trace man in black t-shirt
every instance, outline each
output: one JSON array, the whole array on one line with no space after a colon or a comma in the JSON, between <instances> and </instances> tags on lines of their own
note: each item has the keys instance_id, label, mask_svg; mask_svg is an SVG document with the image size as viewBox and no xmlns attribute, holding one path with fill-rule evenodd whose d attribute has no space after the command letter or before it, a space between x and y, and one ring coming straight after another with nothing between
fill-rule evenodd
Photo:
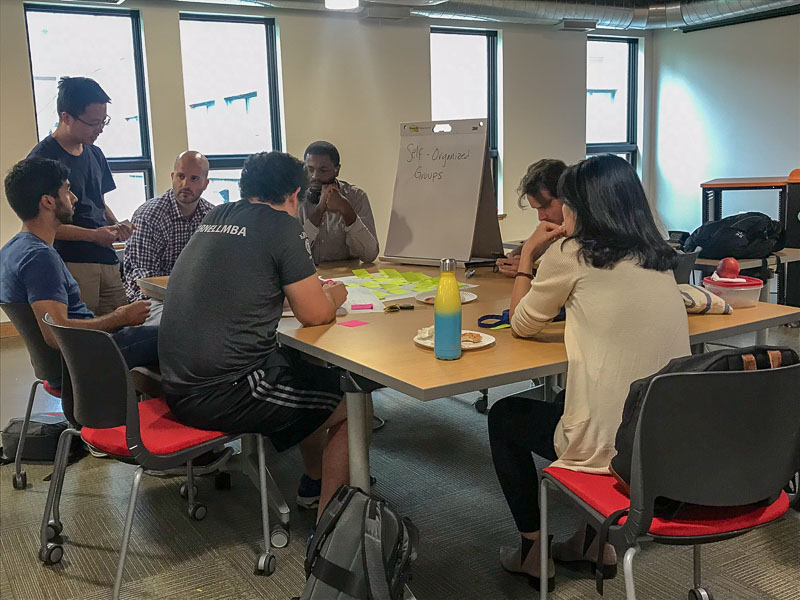
<instances>
[{"instance_id":1,"label":"man in black t-shirt","mask_svg":"<svg viewBox=\"0 0 800 600\"><path fill-rule=\"evenodd\" d=\"M243 168L240 181L241 201L217 206L207 215L178 258L171 275L164 302L159 341L159 354L163 385L174 416L190 426L233 433L259 433L269 437L279 451L299 443L306 470L297 499L305 507L323 506L341 484L349 482L345 407L336 372L303 362L296 353L277 346L276 330L286 297L297 319L306 327L331 322L348 293L341 283L323 285L317 275L306 236L297 220L298 198L307 181L302 162L287 154L273 152L250 155Z\"/></svg>"},{"instance_id":2,"label":"man in black t-shirt","mask_svg":"<svg viewBox=\"0 0 800 600\"><path fill-rule=\"evenodd\" d=\"M114 242L128 240L133 230L128 222L119 222L105 202L104 195L116 188L108 163L102 151L94 143L110 120L107 114L108 95L94 80L84 77L63 77L58 84L57 108L59 120L56 130L33 148L28 157L38 157L56 160L68 168L71 192L77 197L72 224L61 225L56 233L55 247L79 285L82 300L93 313L99 316L106 314L127 303L120 275L118 260L113 246Z\"/></svg>"}]
</instances>

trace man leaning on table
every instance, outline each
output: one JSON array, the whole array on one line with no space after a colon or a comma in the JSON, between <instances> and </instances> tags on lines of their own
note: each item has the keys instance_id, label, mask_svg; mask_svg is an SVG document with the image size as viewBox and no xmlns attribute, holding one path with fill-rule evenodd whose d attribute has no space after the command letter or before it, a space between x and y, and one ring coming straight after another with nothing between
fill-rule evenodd
<instances>
[{"instance_id":1,"label":"man leaning on table","mask_svg":"<svg viewBox=\"0 0 800 600\"><path fill-rule=\"evenodd\" d=\"M311 251L315 264L356 258L364 262L373 262L378 255L379 250L374 219L369 200L365 191L337 178L341 167L339 151L332 143L319 141L309 145L304 154L305 163L311 183L299 206L298 217L311 244Z\"/></svg>"},{"instance_id":2,"label":"man leaning on table","mask_svg":"<svg viewBox=\"0 0 800 600\"><path fill-rule=\"evenodd\" d=\"M296 318L305 326L329 324L348 295L342 283L323 285L316 273L309 242L295 215L308 179L302 163L290 155L274 152L251 155L244 164L240 181L241 200L215 207L207 216L176 261L165 296L159 346L160 367L167 401L178 420L195 427L232 433L256 433L268 436L279 451L299 444L305 470L298 493L307 507L317 503L322 508L340 485L349 481L346 415L337 372L306 363L291 349L278 347L276 331L286 296Z\"/></svg>"},{"instance_id":3,"label":"man leaning on table","mask_svg":"<svg viewBox=\"0 0 800 600\"><path fill-rule=\"evenodd\" d=\"M566 165L563 161L556 159L542 159L529 166L525 175L518 186L519 204L522 209L527 205L536 210L541 227L551 230L562 225L563 221L562 204L557 195L557 187L560 176L566 169ZM509 252L505 258L497 259L497 266L500 273L510 277L515 277L519 269L522 245ZM533 257L534 262L539 259L540 255Z\"/></svg>"},{"instance_id":4,"label":"man leaning on table","mask_svg":"<svg viewBox=\"0 0 800 600\"><path fill-rule=\"evenodd\" d=\"M177 157L171 177L172 187L160 196L151 199L137 209L132 218L134 232L126 244L123 265L123 282L128 301L133 302L146 297L136 282L141 278L170 275L178 257L213 205L201 197L209 184L209 163L205 156L196 151L185 151ZM158 300L151 300L150 314L146 324L160 324L163 304Z\"/></svg>"}]
</instances>

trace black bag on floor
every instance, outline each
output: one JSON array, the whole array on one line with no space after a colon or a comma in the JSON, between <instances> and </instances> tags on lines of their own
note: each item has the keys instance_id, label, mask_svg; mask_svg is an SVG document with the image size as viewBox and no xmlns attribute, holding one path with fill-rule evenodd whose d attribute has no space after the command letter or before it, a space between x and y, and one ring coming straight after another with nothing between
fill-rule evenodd
<instances>
[{"instance_id":1,"label":"black bag on floor","mask_svg":"<svg viewBox=\"0 0 800 600\"><path fill-rule=\"evenodd\" d=\"M663 369L652 375L632 383L623 408L622 421L617 432L615 442L617 454L611 461L610 470L627 491L630 483L634 438L645 395L652 379L659 375L673 373L737 371L763 369L794 365L800 361L796 352L787 347L753 346L745 348L726 349L707 353L676 358L670 361ZM663 512L669 512L665 504Z\"/></svg>"},{"instance_id":2,"label":"black bag on floor","mask_svg":"<svg viewBox=\"0 0 800 600\"><path fill-rule=\"evenodd\" d=\"M411 566L417 556L418 532L409 519L400 517L388 503L368 495L356 488L342 486L326 506L307 551L305 566L307 580L300 600L399 600L403 598L406 583L409 579Z\"/></svg>"},{"instance_id":3,"label":"black bag on floor","mask_svg":"<svg viewBox=\"0 0 800 600\"><path fill-rule=\"evenodd\" d=\"M50 463L54 462L60 434L70 426L62 413L32 413L25 438L22 460L26 462L39 462ZM5 463L14 462L24 419L20 416L10 420L0 436L2 443L2 454L0 458L0 462ZM79 437L75 437L73 441L70 456L70 461L76 458L75 454L80 452L83 445Z\"/></svg>"},{"instance_id":4,"label":"black bag on floor","mask_svg":"<svg viewBox=\"0 0 800 600\"><path fill-rule=\"evenodd\" d=\"M700 258L721 259L729 256L737 259L752 258L764 258L785 247L785 231L781 223L760 212L746 212L703 224L692 233L684 243L682 248L684 252L693 252L697 247L701 247Z\"/></svg>"}]
</instances>

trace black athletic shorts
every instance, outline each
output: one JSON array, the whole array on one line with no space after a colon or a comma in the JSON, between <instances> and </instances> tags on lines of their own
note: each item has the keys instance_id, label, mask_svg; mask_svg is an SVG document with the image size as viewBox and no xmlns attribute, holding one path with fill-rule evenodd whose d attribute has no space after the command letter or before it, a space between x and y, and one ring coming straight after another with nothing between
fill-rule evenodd
<instances>
[{"instance_id":1,"label":"black athletic shorts","mask_svg":"<svg viewBox=\"0 0 800 600\"><path fill-rule=\"evenodd\" d=\"M184 424L201 429L222 431L229 434L259 433L268 437L279 452L297 444L319 428L328 418L343 398L340 388L339 371L305 362L297 352L287 348L279 348L278 351L288 366L273 367L269 369L257 369L238 381L201 393L184 396L167 396L166 400L175 416Z\"/></svg>"}]
</instances>

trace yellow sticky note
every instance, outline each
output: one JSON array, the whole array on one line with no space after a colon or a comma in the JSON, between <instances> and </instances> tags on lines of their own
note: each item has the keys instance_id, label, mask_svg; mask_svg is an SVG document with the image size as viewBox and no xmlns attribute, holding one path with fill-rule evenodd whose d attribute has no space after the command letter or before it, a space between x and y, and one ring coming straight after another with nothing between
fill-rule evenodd
<instances>
[{"instance_id":1,"label":"yellow sticky note","mask_svg":"<svg viewBox=\"0 0 800 600\"><path fill-rule=\"evenodd\" d=\"M362 287L372 289L380 289L380 284L376 282L370 281L364 281L364 282L357 284Z\"/></svg>"},{"instance_id":2,"label":"yellow sticky note","mask_svg":"<svg viewBox=\"0 0 800 600\"><path fill-rule=\"evenodd\" d=\"M425 277L422 273L410 272L405 272L407 273L402 273L402 277L409 282L416 282L420 281Z\"/></svg>"},{"instance_id":3,"label":"yellow sticky note","mask_svg":"<svg viewBox=\"0 0 800 600\"><path fill-rule=\"evenodd\" d=\"M370 278L370 273L364 269L356 269L352 271L353 275L357 276L360 279Z\"/></svg>"},{"instance_id":4,"label":"yellow sticky note","mask_svg":"<svg viewBox=\"0 0 800 600\"><path fill-rule=\"evenodd\" d=\"M385 298L389 295L385 292L376 290L373 290L373 294L379 299L381 299L381 300Z\"/></svg>"}]
</instances>

